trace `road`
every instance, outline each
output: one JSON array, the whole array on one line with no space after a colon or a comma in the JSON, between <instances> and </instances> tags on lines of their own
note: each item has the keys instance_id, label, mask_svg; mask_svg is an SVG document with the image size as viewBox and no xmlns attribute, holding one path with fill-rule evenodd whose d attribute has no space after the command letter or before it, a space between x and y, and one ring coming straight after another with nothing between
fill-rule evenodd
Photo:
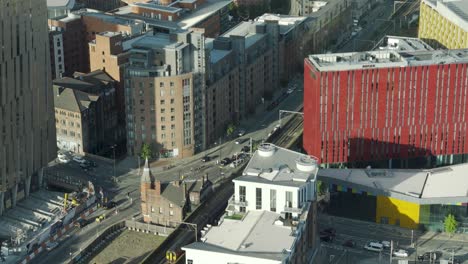
<instances>
[{"instance_id":1,"label":"road","mask_svg":"<svg viewBox=\"0 0 468 264\"><path fill-rule=\"evenodd\" d=\"M334 259L331 263L358 263L362 264L369 263L389 263L389 251L386 249L380 257L378 253L370 252L364 249L364 245L370 241L393 241L396 249L406 249L410 254L408 258L403 259L413 260L421 253L439 251L443 253L442 258L447 259L451 256L453 248L455 257L468 263L468 236L464 235L458 235L452 238L448 237L445 234L413 232L413 241L417 247L411 248L412 234L411 230L394 226L385 225L320 214L319 217L319 231L331 227L336 230L336 237L332 243L322 243L322 254L328 254L327 260L331 254ZM354 248L342 247L343 243L349 240L355 241L356 245ZM397 263L398 258L394 258L394 263Z\"/></svg>"}]
</instances>

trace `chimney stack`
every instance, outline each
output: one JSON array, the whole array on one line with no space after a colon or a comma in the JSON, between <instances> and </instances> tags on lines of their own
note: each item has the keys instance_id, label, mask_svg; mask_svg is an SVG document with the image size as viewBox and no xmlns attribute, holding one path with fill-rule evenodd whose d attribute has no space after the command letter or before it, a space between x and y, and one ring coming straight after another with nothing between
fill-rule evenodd
<instances>
[{"instance_id":1,"label":"chimney stack","mask_svg":"<svg viewBox=\"0 0 468 264\"><path fill-rule=\"evenodd\" d=\"M160 195L161 193L161 182L160 180L156 180L154 184L154 190L155 188L156 195Z\"/></svg>"}]
</instances>

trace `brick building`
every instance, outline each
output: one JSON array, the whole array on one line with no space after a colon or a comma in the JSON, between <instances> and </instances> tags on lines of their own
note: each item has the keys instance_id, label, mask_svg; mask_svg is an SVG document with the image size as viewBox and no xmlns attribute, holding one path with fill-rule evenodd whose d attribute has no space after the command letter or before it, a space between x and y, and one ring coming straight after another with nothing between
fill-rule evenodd
<instances>
[{"instance_id":1,"label":"brick building","mask_svg":"<svg viewBox=\"0 0 468 264\"><path fill-rule=\"evenodd\" d=\"M356 53L346 53L311 55L305 60L304 79L304 148L311 155L318 157L321 163L357 166L367 166L372 161L384 161L377 166L402 167L414 166L421 167L466 162L468 150L467 137L467 120L464 116L468 109L466 104L467 96L465 92L467 87L468 49L443 51L439 50L384 50Z\"/></svg>"},{"instance_id":2,"label":"brick building","mask_svg":"<svg viewBox=\"0 0 468 264\"><path fill-rule=\"evenodd\" d=\"M187 213L192 211L194 206L197 206L205 200L207 195L212 191L212 184L205 175L201 179L193 181L185 181L179 180L167 183L163 183L159 180L154 178L152 174L147 160L146 159L141 178L141 208L145 223L146 222L160 225L171 226L176 226L185 219Z\"/></svg>"},{"instance_id":3,"label":"brick building","mask_svg":"<svg viewBox=\"0 0 468 264\"><path fill-rule=\"evenodd\" d=\"M117 118L116 97L115 89L116 83L109 75L99 70L86 74L75 73L75 78L66 77L54 80L54 93L55 115L57 134L57 144L59 148L71 151L79 154L90 153L97 154L108 149L114 144L121 143L125 137L125 132L123 128L119 126Z\"/></svg>"}]
</instances>

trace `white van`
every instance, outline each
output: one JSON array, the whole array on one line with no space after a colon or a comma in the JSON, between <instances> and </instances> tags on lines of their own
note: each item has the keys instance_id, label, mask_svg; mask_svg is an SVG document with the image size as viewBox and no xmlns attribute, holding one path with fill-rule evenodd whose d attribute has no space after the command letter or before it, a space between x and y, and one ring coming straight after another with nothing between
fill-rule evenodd
<instances>
[{"instance_id":1,"label":"white van","mask_svg":"<svg viewBox=\"0 0 468 264\"><path fill-rule=\"evenodd\" d=\"M367 250L377 252L381 252L383 249L383 245L381 243L375 242L370 242L368 243L363 247Z\"/></svg>"}]
</instances>

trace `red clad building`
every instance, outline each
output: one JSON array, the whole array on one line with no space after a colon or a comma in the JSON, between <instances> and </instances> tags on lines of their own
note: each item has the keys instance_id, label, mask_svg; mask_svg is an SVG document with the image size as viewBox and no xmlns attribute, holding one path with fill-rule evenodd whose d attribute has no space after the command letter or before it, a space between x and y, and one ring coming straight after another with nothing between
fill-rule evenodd
<instances>
[{"instance_id":1,"label":"red clad building","mask_svg":"<svg viewBox=\"0 0 468 264\"><path fill-rule=\"evenodd\" d=\"M304 147L308 154L318 157L321 163L347 163L404 159L409 160L416 157L435 157L436 164L466 162L468 150L468 94L468 49L463 50L437 51L431 50L409 51L383 50L358 53L351 53L312 55L305 60L304 79Z\"/></svg>"}]
</instances>

